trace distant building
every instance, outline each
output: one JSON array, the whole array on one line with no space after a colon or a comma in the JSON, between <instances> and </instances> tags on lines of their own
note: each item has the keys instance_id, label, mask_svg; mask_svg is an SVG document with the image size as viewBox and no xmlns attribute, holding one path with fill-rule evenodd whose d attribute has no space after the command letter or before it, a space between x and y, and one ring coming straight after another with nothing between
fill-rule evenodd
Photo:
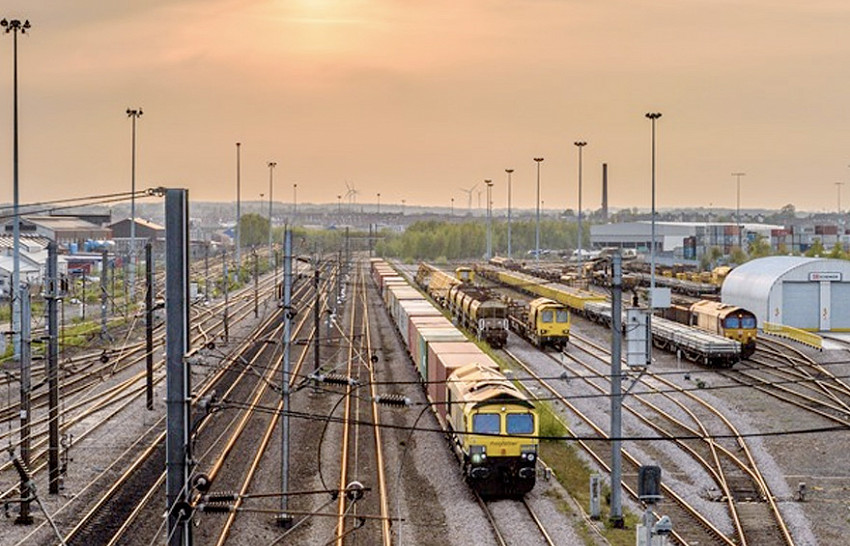
<instances>
[{"instance_id":1,"label":"distant building","mask_svg":"<svg viewBox=\"0 0 850 546\"><path fill-rule=\"evenodd\" d=\"M135 223L135 242L137 259L144 255L144 247L149 240L154 246L155 253L160 253L164 249L165 231L165 227L155 223L136 218ZM112 230L116 253L124 255L129 253L130 246L132 241L130 232L132 223L131 219L127 218L114 223L109 226Z\"/></svg>"},{"instance_id":2,"label":"distant building","mask_svg":"<svg viewBox=\"0 0 850 546\"><path fill-rule=\"evenodd\" d=\"M733 269L724 282L722 288L722 302L747 308L756 315L760 328L766 321L812 331L850 331L850 261L796 256L773 256L750 261Z\"/></svg>"},{"instance_id":3,"label":"distant building","mask_svg":"<svg viewBox=\"0 0 850 546\"><path fill-rule=\"evenodd\" d=\"M60 247L69 248L72 243L81 248L87 240L107 240L112 238L112 230L75 217L67 216L27 216L20 219L20 235L40 236L56 242ZM3 225L2 235L12 236L14 229L13 220L7 220Z\"/></svg>"},{"instance_id":4,"label":"distant building","mask_svg":"<svg viewBox=\"0 0 850 546\"><path fill-rule=\"evenodd\" d=\"M137 239L150 240L165 239L165 227L158 224L137 218L135 221L135 236ZM123 239L129 239L131 235L131 219L127 218L111 224L109 227L112 231L114 240Z\"/></svg>"},{"instance_id":5,"label":"distant building","mask_svg":"<svg viewBox=\"0 0 850 546\"><path fill-rule=\"evenodd\" d=\"M759 235L774 244L774 234L782 231L784 226L745 223L740 226L734 223L680 222L656 222L656 254L684 260L698 260L714 247L719 248L723 254L729 254L739 243L739 236L745 247ZM650 253L652 226L650 220L624 223L597 225L591 225L591 247L597 250L608 247L635 249L639 253Z\"/></svg>"}]
</instances>

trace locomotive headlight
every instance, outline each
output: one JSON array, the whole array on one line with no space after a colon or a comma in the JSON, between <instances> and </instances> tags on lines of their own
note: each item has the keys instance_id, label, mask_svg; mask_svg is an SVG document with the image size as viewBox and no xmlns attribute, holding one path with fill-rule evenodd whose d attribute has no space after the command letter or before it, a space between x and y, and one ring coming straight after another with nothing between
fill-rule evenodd
<instances>
[{"instance_id":1,"label":"locomotive headlight","mask_svg":"<svg viewBox=\"0 0 850 546\"><path fill-rule=\"evenodd\" d=\"M521 457L527 461L532 462L536 459L537 451L537 445L521 445Z\"/></svg>"},{"instance_id":2,"label":"locomotive headlight","mask_svg":"<svg viewBox=\"0 0 850 546\"><path fill-rule=\"evenodd\" d=\"M471 462L474 464L479 464L483 463L486 459L486 446L482 445L471 445L469 449Z\"/></svg>"}]
</instances>

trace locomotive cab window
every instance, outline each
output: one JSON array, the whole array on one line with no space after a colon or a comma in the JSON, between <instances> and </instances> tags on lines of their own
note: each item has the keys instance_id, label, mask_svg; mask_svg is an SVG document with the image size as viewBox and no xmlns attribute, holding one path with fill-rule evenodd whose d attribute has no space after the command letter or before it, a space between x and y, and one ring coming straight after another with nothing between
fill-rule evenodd
<instances>
[{"instance_id":1,"label":"locomotive cab window","mask_svg":"<svg viewBox=\"0 0 850 546\"><path fill-rule=\"evenodd\" d=\"M546 323L551 323L553 320L554 315L553 311L549 310L544 310L541 314L541 322Z\"/></svg>"},{"instance_id":2,"label":"locomotive cab window","mask_svg":"<svg viewBox=\"0 0 850 546\"><path fill-rule=\"evenodd\" d=\"M506 430L508 434L532 434L534 431L534 416L529 413L524 413L520 414L516 413L507 414L506 421Z\"/></svg>"},{"instance_id":3,"label":"locomotive cab window","mask_svg":"<svg viewBox=\"0 0 850 546\"><path fill-rule=\"evenodd\" d=\"M756 329L756 321L755 317L742 317L741 322L741 327L745 329Z\"/></svg>"},{"instance_id":4,"label":"locomotive cab window","mask_svg":"<svg viewBox=\"0 0 850 546\"><path fill-rule=\"evenodd\" d=\"M558 310L556 313L556 322L561 323L567 323L568 321L568 314L567 310Z\"/></svg>"},{"instance_id":5,"label":"locomotive cab window","mask_svg":"<svg viewBox=\"0 0 850 546\"><path fill-rule=\"evenodd\" d=\"M474 433L497 434L501 432L500 427L500 415L492 413L479 413L474 415L473 414L472 432Z\"/></svg>"},{"instance_id":6,"label":"locomotive cab window","mask_svg":"<svg viewBox=\"0 0 850 546\"><path fill-rule=\"evenodd\" d=\"M736 317L728 317L726 320L726 328L740 328L740 322L738 318Z\"/></svg>"}]
</instances>

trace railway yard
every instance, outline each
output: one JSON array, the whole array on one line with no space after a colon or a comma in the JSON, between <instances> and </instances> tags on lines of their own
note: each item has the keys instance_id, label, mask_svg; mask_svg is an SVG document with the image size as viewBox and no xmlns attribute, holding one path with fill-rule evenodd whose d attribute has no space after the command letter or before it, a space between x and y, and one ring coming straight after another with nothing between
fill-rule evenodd
<instances>
[{"instance_id":1,"label":"railway yard","mask_svg":"<svg viewBox=\"0 0 850 546\"><path fill-rule=\"evenodd\" d=\"M754 354L732 366L707 367L656 348L646 373L627 371L624 378L622 445L626 532L606 529L608 485L604 486L602 520L590 520L588 502L589 475L596 472L607 485L611 447L609 440L611 329L572 308L567 348L538 348L513 332L490 347L472 341L477 335L449 333L451 311L428 310L424 304L403 304L401 294L439 308L417 285L417 265L391 264L393 284L376 273L376 263L361 255L348 264L322 261L318 291L311 283L313 265L301 265L294 285L289 358L284 362L284 310L279 303L280 274L269 272L222 298L191 305L193 411L192 433L193 481L186 507L195 544L504 544L634 544L634 526L645 509L636 496L638 466L652 464L662 467L662 501L654 507L655 516L669 515L674 527L668 539L678 544L846 544L850 457L845 448L850 415L850 345L834 338L821 351L760 334ZM100 340L62 358L60 421L62 474L60 494L48 494L44 368L33 365L32 432L29 470L37 500L30 503L33 524L17 525L20 473L11 460L19 445L19 386L15 368L8 365L0 383L1 438L9 453L0 466L0 484L7 516L2 523L1 544L163 544L167 539L165 512L165 399L164 330L155 329L153 409L146 409L144 330L125 325L107 342ZM528 472L496 469L498 442L482 457L477 445L493 439L458 430L462 394L439 390L473 372L486 379L469 393L497 387L515 393L494 395L497 404L533 408L536 429L524 430L520 466L533 469L532 488L523 495L495 495L483 485L498 472L506 487L524 487ZM495 373L485 366L472 370L417 346L412 332L425 332L430 344L495 363ZM487 285L530 317L529 295L488 280ZM416 323L412 309L432 318ZM286 443L281 432L284 418L290 434ZM441 428L450 423L457 434L449 436Z\"/></svg>"}]
</instances>

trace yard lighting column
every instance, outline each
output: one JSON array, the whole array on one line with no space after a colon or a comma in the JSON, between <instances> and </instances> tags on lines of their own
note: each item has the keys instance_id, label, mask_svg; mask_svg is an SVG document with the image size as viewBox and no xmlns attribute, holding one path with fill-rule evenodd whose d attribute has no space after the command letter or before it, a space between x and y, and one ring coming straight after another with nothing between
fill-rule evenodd
<instances>
[{"instance_id":1,"label":"yard lighting column","mask_svg":"<svg viewBox=\"0 0 850 546\"><path fill-rule=\"evenodd\" d=\"M650 250L651 268L650 307L653 304L652 299L655 293L655 272L656 210L656 120L661 117L662 113L648 113L644 116L651 120L651 237Z\"/></svg>"},{"instance_id":2,"label":"yard lighting column","mask_svg":"<svg viewBox=\"0 0 850 546\"><path fill-rule=\"evenodd\" d=\"M842 182L836 182L837 190L837 212L840 216L841 212L841 187L846 183Z\"/></svg>"},{"instance_id":3,"label":"yard lighting column","mask_svg":"<svg viewBox=\"0 0 850 546\"><path fill-rule=\"evenodd\" d=\"M583 260L582 257L582 182L582 155L583 147L587 145L587 142L583 141L577 141L573 143L578 149L578 197L577 238L578 261L579 275L580 279L584 277L584 273L582 265Z\"/></svg>"},{"instance_id":4,"label":"yard lighting column","mask_svg":"<svg viewBox=\"0 0 850 546\"><path fill-rule=\"evenodd\" d=\"M491 191L493 183L491 179L485 179L485 183L487 190L487 210L486 208L487 216L487 242L486 257L488 261L492 256L492 214L491 205L492 201L491 196Z\"/></svg>"},{"instance_id":5,"label":"yard lighting column","mask_svg":"<svg viewBox=\"0 0 850 546\"><path fill-rule=\"evenodd\" d=\"M536 196L536 218L535 241L535 258L539 263L540 253L540 165L544 158L542 157L536 157L532 159L537 163L537 173Z\"/></svg>"},{"instance_id":6,"label":"yard lighting column","mask_svg":"<svg viewBox=\"0 0 850 546\"><path fill-rule=\"evenodd\" d=\"M377 194L377 210L376 208L377 215L380 215L380 199L381 195L379 191Z\"/></svg>"},{"instance_id":7,"label":"yard lighting column","mask_svg":"<svg viewBox=\"0 0 850 546\"><path fill-rule=\"evenodd\" d=\"M515 169L504 169L508 176L508 214L507 237L507 256L509 259L512 258L512 243L511 220L511 176Z\"/></svg>"},{"instance_id":8,"label":"yard lighting column","mask_svg":"<svg viewBox=\"0 0 850 546\"><path fill-rule=\"evenodd\" d=\"M297 214L297 187L298 187L297 183L293 183L293 226L295 222L295 217Z\"/></svg>"},{"instance_id":9,"label":"yard lighting column","mask_svg":"<svg viewBox=\"0 0 850 546\"><path fill-rule=\"evenodd\" d=\"M736 202L736 221L738 229L738 247L742 249L742 227L740 213L740 178L746 174L742 172L736 172L731 174L736 178L736 191L737 195Z\"/></svg>"},{"instance_id":10,"label":"yard lighting column","mask_svg":"<svg viewBox=\"0 0 850 546\"><path fill-rule=\"evenodd\" d=\"M17 76L18 72L17 53L17 40L18 32L24 35L31 26L28 20L22 22L16 19L8 20L4 18L0 23L6 33L13 33L13 214L13 270L12 283L9 294L13 302L13 336L14 354L16 358L20 357L21 329L20 272L20 226L19 203L19 161L18 126L18 93Z\"/></svg>"},{"instance_id":11,"label":"yard lighting column","mask_svg":"<svg viewBox=\"0 0 850 546\"><path fill-rule=\"evenodd\" d=\"M236 224L235 228L236 250L236 273L238 278L241 265L241 229L240 225L241 215L241 142L236 142L236 189L237 193L236 206Z\"/></svg>"},{"instance_id":12,"label":"yard lighting column","mask_svg":"<svg viewBox=\"0 0 850 546\"><path fill-rule=\"evenodd\" d=\"M277 163L273 161L267 163L269 170L269 226L268 241L269 263L270 268L274 268L273 238L272 232L273 204L273 173Z\"/></svg>"},{"instance_id":13,"label":"yard lighting column","mask_svg":"<svg viewBox=\"0 0 850 546\"><path fill-rule=\"evenodd\" d=\"M136 248L135 229L136 225L135 204L135 182L136 160L136 120L143 115L142 107L136 109L126 108L126 115L132 119L131 170L131 213L130 236L130 252L129 256L130 268L129 276L130 296L131 301L135 301L135 277L137 261L136 258Z\"/></svg>"}]
</instances>

